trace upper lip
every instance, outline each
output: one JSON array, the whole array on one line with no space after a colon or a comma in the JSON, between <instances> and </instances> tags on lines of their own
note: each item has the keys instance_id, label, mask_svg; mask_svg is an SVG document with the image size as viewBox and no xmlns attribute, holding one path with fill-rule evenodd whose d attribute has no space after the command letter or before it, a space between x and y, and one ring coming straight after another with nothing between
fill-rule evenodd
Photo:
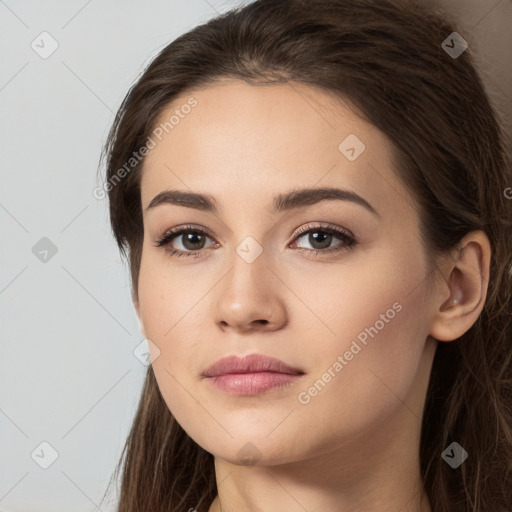
<instances>
[{"instance_id":1,"label":"upper lip","mask_svg":"<svg viewBox=\"0 0 512 512\"><path fill-rule=\"evenodd\" d=\"M240 357L235 355L222 358L217 361L205 370L202 375L206 377L211 377L228 374L256 373L257 372L271 372L289 374L303 374L304 372L285 363L278 359L259 354L251 354L243 357Z\"/></svg>"}]
</instances>

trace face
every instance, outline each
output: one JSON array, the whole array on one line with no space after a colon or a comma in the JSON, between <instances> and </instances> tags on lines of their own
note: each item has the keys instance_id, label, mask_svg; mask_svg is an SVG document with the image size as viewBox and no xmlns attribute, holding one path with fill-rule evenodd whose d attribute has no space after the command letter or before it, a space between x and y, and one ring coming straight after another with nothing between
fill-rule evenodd
<instances>
[{"instance_id":1,"label":"face","mask_svg":"<svg viewBox=\"0 0 512 512\"><path fill-rule=\"evenodd\" d=\"M150 346L155 376L168 408L190 437L214 456L237 463L248 450L258 464L272 465L296 461L345 446L371 431L378 432L392 421L417 421L411 411L420 417L427 385L432 352L428 352L428 319L425 315L427 267L414 200L394 174L390 141L376 128L359 117L342 101L314 88L296 85L253 86L234 80L226 81L183 96L165 111L158 122L166 122L179 110L179 121L155 138L156 146L147 154L141 180L141 197L144 214L144 240L136 308ZM233 376L215 380L201 375L211 365L224 356L260 354L280 360L301 373L290 376ZM201 199L167 194L175 191L206 196Z\"/></svg>"}]
</instances>

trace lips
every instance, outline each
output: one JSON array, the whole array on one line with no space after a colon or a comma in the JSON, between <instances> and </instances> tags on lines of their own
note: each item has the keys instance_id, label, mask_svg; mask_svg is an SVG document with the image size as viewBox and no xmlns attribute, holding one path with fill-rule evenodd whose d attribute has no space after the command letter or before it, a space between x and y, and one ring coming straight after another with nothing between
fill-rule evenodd
<instances>
[{"instance_id":1,"label":"lips","mask_svg":"<svg viewBox=\"0 0 512 512\"><path fill-rule=\"evenodd\" d=\"M232 374L243 374L263 372L296 375L302 375L304 372L285 363L281 360L259 354L251 354L244 357L234 356L225 357L219 360L205 370L202 375L205 377L214 377Z\"/></svg>"}]
</instances>

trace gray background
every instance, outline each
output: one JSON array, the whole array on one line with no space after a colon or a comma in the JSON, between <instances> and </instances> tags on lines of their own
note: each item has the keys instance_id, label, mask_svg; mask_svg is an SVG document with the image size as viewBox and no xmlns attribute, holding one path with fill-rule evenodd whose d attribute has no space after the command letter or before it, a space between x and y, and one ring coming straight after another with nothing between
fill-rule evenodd
<instances>
[{"instance_id":1,"label":"gray background","mask_svg":"<svg viewBox=\"0 0 512 512\"><path fill-rule=\"evenodd\" d=\"M0 512L77 512L114 510L114 505L99 505L133 419L146 367L133 353L143 340L131 302L128 272L110 235L106 201L93 198L100 150L119 105L134 80L160 49L183 32L241 2L208 0L128 1L91 0L31 2L0 0L0 42L2 65L0 70L1 150L0 228L2 248L0 258ZM511 134L512 92L511 54L512 42L512 0L421 0L455 14L461 26L459 31L477 57L478 66L510 138ZM44 59L30 46L46 30L60 45L52 55ZM39 466L51 461L52 450L40 443L48 442L59 455L46 470Z\"/></svg>"}]
</instances>

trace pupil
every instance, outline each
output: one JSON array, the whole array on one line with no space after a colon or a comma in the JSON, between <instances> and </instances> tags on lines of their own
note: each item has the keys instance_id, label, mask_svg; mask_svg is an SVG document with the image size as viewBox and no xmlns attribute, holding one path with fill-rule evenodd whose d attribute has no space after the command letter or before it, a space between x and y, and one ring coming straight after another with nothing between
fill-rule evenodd
<instances>
[{"instance_id":1,"label":"pupil","mask_svg":"<svg viewBox=\"0 0 512 512\"><path fill-rule=\"evenodd\" d=\"M329 247L332 239L332 235L328 234L321 234L317 232L315 233L310 233L309 238L310 238L309 242L311 243L313 247L315 247L314 243L318 243L318 238L324 237L324 241L320 241L321 247L316 247L319 248L325 248Z\"/></svg>"},{"instance_id":2,"label":"pupil","mask_svg":"<svg viewBox=\"0 0 512 512\"><path fill-rule=\"evenodd\" d=\"M185 241L184 245L187 249L192 250L197 250L198 248L199 247L187 247L187 243L191 243L193 245L191 246L197 245L198 241L194 240L194 237L201 239L202 235L198 233L190 233L186 235L185 236ZM199 240L199 244L200 243L205 240Z\"/></svg>"}]
</instances>

